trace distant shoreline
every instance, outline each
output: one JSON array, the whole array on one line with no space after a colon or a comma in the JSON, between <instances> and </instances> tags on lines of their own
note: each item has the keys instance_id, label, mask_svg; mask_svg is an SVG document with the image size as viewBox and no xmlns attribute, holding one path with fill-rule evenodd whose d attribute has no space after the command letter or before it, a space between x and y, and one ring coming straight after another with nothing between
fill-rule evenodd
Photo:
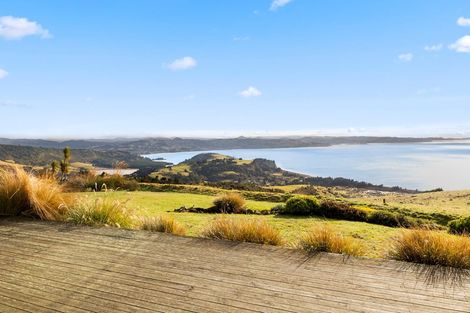
<instances>
[{"instance_id":1,"label":"distant shoreline","mask_svg":"<svg viewBox=\"0 0 470 313\"><path fill-rule=\"evenodd\" d=\"M398 140L394 141L395 137L384 137L392 140L388 141L358 142L341 142L335 143L313 144L309 145L289 146L258 147L256 147L218 148L202 150L197 149L197 150L192 149L190 150L185 149L168 151L159 151L148 153L144 153L139 155L147 158L151 155L166 153L173 153L194 152L203 153L210 152L216 150L238 150L251 149L255 150L272 149L284 149L307 148L325 148L344 145L345 146L363 145L386 144L407 144L430 143L440 143L464 141L469 141L470 138L407 138L404 140ZM159 161L165 161L160 157L151 160L158 162ZM355 138L353 137L343 137L346 138ZM381 138L380 136L375 138Z\"/></svg>"},{"instance_id":2,"label":"distant shoreline","mask_svg":"<svg viewBox=\"0 0 470 313\"><path fill-rule=\"evenodd\" d=\"M249 149L299 148L304 147L325 147L342 144L403 143L420 143L442 141L452 141L465 140L469 138L424 137L350 136L306 136L304 137L247 137L225 138L181 138L177 137L169 138L158 137L152 138L118 139L113 140L107 139L100 140L96 139L90 140L86 139L58 141L53 140L31 139L14 139L0 138L0 145L11 145L61 149L66 146L76 149L87 149L99 151L122 151L138 155L171 152L203 151L216 150Z\"/></svg>"}]
</instances>

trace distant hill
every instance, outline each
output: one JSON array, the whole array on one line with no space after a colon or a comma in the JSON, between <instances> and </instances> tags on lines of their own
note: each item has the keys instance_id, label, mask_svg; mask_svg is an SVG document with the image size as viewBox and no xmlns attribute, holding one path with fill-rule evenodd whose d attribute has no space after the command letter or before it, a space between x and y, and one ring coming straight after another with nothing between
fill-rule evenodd
<instances>
[{"instance_id":1,"label":"distant hill","mask_svg":"<svg viewBox=\"0 0 470 313\"><path fill-rule=\"evenodd\" d=\"M90 163L99 167L111 167L114 162L119 161L124 161L132 168L156 167L156 162L127 152L119 151L109 151L105 152L101 151L95 151L87 149L72 149L72 162ZM54 160L59 160L63 158L62 149L58 149L9 145L4 145L0 144L0 160L12 160L20 164L36 166L43 166L48 165Z\"/></svg>"},{"instance_id":2,"label":"distant hill","mask_svg":"<svg viewBox=\"0 0 470 313\"><path fill-rule=\"evenodd\" d=\"M277 167L274 161L262 159L246 160L239 159L224 155L212 153L205 153L197 155L190 159L180 163L151 173L149 176L162 182L195 183L207 182L214 183L233 182L241 184L280 185L298 183L302 182L307 176L286 171Z\"/></svg>"},{"instance_id":3,"label":"distant hill","mask_svg":"<svg viewBox=\"0 0 470 313\"><path fill-rule=\"evenodd\" d=\"M313 147L328 146L340 144L395 143L426 142L440 140L447 140L443 138L434 137L424 138L380 137L363 136L359 137L309 136L307 137L243 137L219 139L166 138L115 139L109 140L75 140L59 141L35 139L14 139L0 138L0 144L17 145L50 148L61 148L65 146L69 146L74 149L91 149L101 151L125 151L135 154L145 154L166 152L199 151L235 149L285 148L302 147Z\"/></svg>"},{"instance_id":4,"label":"distant hill","mask_svg":"<svg viewBox=\"0 0 470 313\"><path fill-rule=\"evenodd\" d=\"M359 188L384 191L411 192L415 192L397 187L388 187L381 185L375 185L365 182L361 182L344 178L316 177L285 171L278 167L274 161L264 159L244 160L220 154L212 153L204 153L196 155L192 158L178 164L154 171L147 175L155 181L159 182L182 183L217 183L221 184L232 183L243 185L252 184L262 186L267 186L301 184L310 184L320 186L335 186Z\"/></svg>"}]
</instances>

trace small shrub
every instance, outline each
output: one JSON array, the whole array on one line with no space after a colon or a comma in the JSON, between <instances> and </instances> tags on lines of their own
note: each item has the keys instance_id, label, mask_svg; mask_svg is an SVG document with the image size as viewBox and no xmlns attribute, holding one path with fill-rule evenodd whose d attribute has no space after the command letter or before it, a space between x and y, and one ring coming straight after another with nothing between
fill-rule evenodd
<instances>
[{"instance_id":1,"label":"small shrub","mask_svg":"<svg viewBox=\"0 0 470 313\"><path fill-rule=\"evenodd\" d=\"M134 191L139 189L139 183L135 179L129 178L124 177L118 174L108 175L95 175L92 173L85 174L75 175L69 178L66 184L67 188L72 191L80 191L87 190L103 191L112 189L113 190L123 190Z\"/></svg>"},{"instance_id":2,"label":"small shrub","mask_svg":"<svg viewBox=\"0 0 470 313\"><path fill-rule=\"evenodd\" d=\"M306 216L319 216L327 218L357 221L367 221L367 213L363 210L354 208L350 204L337 201L328 200L324 201L320 204L316 198L310 197L294 196L288 200L280 213L284 214Z\"/></svg>"},{"instance_id":3,"label":"small shrub","mask_svg":"<svg viewBox=\"0 0 470 313\"><path fill-rule=\"evenodd\" d=\"M398 213L394 213L386 211L380 210L376 210L368 215L367 220L370 223L393 227L399 227L410 228L418 226L418 222L412 218L406 216Z\"/></svg>"},{"instance_id":4,"label":"small shrub","mask_svg":"<svg viewBox=\"0 0 470 313\"><path fill-rule=\"evenodd\" d=\"M185 235L186 229L176 221L173 217L165 216L160 216L156 217L151 217L143 218L139 220L139 229L146 230L154 232L159 232L168 233L176 235Z\"/></svg>"},{"instance_id":5,"label":"small shrub","mask_svg":"<svg viewBox=\"0 0 470 313\"><path fill-rule=\"evenodd\" d=\"M282 242L281 236L279 232L264 221L257 219L230 219L226 217L218 217L202 232L202 236L209 238L224 239L234 241L249 242L263 244L276 245L280 245Z\"/></svg>"},{"instance_id":6,"label":"small shrub","mask_svg":"<svg viewBox=\"0 0 470 313\"><path fill-rule=\"evenodd\" d=\"M213 202L214 206L220 213L233 213L237 214L240 213L244 213L246 209L245 206L245 200L240 194L236 193L226 193L216 198Z\"/></svg>"},{"instance_id":7,"label":"small shrub","mask_svg":"<svg viewBox=\"0 0 470 313\"><path fill-rule=\"evenodd\" d=\"M361 244L356 240L350 238L346 238L339 233L335 232L332 228L326 226L322 226L317 228L313 228L302 236L298 244L299 248L310 253L315 253L324 252L342 254L357 256L364 254L364 250Z\"/></svg>"},{"instance_id":8,"label":"small shrub","mask_svg":"<svg viewBox=\"0 0 470 313\"><path fill-rule=\"evenodd\" d=\"M465 217L460 219L454 220L449 222L448 227L449 225L449 232L455 234L470 234L470 217Z\"/></svg>"},{"instance_id":9,"label":"small shrub","mask_svg":"<svg viewBox=\"0 0 470 313\"><path fill-rule=\"evenodd\" d=\"M322 202L320 207L319 214L320 215L327 218L337 219L341 219L355 221L367 221L367 213L363 210L352 207L350 204L337 201L327 200Z\"/></svg>"},{"instance_id":10,"label":"small shrub","mask_svg":"<svg viewBox=\"0 0 470 313\"><path fill-rule=\"evenodd\" d=\"M317 215L319 210L319 204L318 199L314 198L298 196L294 196L288 200L280 213L288 215L298 215L302 216Z\"/></svg>"},{"instance_id":11,"label":"small shrub","mask_svg":"<svg viewBox=\"0 0 470 313\"><path fill-rule=\"evenodd\" d=\"M403 230L401 234L394 239L389 255L393 259L408 262L445 267L450 267L460 269L470 269L470 238L456 236L430 230L417 229L413 230Z\"/></svg>"},{"instance_id":12,"label":"small shrub","mask_svg":"<svg viewBox=\"0 0 470 313\"><path fill-rule=\"evenodd\" d=\"M133 224L132 216L130 211L122 202L116 201L111 201L110 199L102 198L94 200L86 199L79 202L68 210L66 220L74 223L95 226L111 226L125 228L131 228Z\"/></svg>"},{"instance_id":13,"label":"small shrub","mask_svg":"<svg viewBox=\"0 0 470 313\"><path fill-rule=\"evenodd\" d=\"M51 177L36 177L17 166L10 166L0 169L0 215L26 215L36 217L45 220L61 220L71 198L65 195L60 185Z\"/></svg>"}]
</instances>

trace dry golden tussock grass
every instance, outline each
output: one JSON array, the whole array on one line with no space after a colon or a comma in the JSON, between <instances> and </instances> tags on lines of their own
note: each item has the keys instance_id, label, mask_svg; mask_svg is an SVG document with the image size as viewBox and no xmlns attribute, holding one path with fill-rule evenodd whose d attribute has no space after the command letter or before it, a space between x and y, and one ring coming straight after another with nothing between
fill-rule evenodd
<instances>
[{"instance_id":1,"label":"dry golden tussock grass","mask_svg":"<svg viewBox=\"0 0 470 313\"><path fill-rule=\"evenodd\" d=\"M283 243L280 233L266 222L260 219L246 219L222 217L218 217L212 221L213 222L202 231L202 236L209 238L223 239L227 240L245 242L249 242L261 244L276 245L280 245Z\"/></svg>"},{"instance_id":2,"label":"dry golden tussock grass","mask_svg":"<svg viewBox=\"0 0 470 313\"><path fill-rule=\"evenodd\" d=\"M160 232L173 234L182 236L186 234L186 229L180 224L171 216L167 216L161 215L163 216L151 217L147 217L139 219L138 224L140 229L155 232Z\"/></svg>"},{"instance_id":3,"label":"dry golden tussock grass","mask_svg":"<svg viewBox=\"0 0 470 313\"><path fill-rule=\"evenodd\" d=\"M337 232L332 228L327 226L320 226L313 228L302 236L297 245L301 249L312 254L323 252L359 256L364 254L364 248L357 240L345 237L341 234Z\"/></svg>"},{"instance_id":4,"label":"dry golden tussock grass","mask_svg":"<svg viewBox=\"0 0 470 313\"><path fill-rule=\"evenodd\" d=\"M237 214L240 213L244 213L246 209L245 206L245 199L238 193L231 192L227 193L221 195L214 200L213 203L216 208L218 208L221 213L233 213Z\"/></svg>"},{"instance_id":5,"label":"dry golden tussock grass","mask_svg":"<svg viewBox=\"0 0 470 313\"><path fill-rule=\"evenodd\" d=\"M461 282L465 278L470 276L470 237L451 235L446 233L423 229L416 229L412 230L404 230L393 240L391 248L389 252L389 257L396 260L407 262L410 264L416 264L415 268L425 277L428 282L433 283L444 281Z\"/></svg>"},{"instance_id":6,"label":"dry golden tussock grass","mask_svg":"<svg viewBox=\"0 0 470 313\"><path fill-rule=\"evenodd\" d=\"M73 198L64 194L62 188L53 177L36 177L31 174L26 172L23 168L16 166L0 168L0 215L25 215L37 217L44 220L61 220L68 207Z\"/></svg>"}]
</instances>

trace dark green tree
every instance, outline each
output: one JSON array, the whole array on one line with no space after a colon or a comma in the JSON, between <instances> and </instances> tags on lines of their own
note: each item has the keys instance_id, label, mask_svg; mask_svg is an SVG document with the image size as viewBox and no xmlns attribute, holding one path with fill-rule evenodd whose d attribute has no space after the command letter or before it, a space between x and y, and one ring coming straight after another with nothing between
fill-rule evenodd
<instances>
[{"instance_id":1,"label":"dark green tree","mask_svg":"<svg viewBox=\"0 0 470 313\"><path fill-rule=\"evenodd\" d=\"M64 161L69 162L70 162L71 156L71 148L68 146L66 146L63 150L64 157Z\"/></svg>"},{"instance_id":2,"label":"dark green tree","mask_svg":"<svg viewBox=\"0 0 470 313\"><path fill-rule=\"evenodd\" d=\"M55 160L51 162L50 167L51 165L51 169L52 175L56 176L55 175L59 172L60 167L59 162L56 160Z\"/></svg>"},{"instance_id":3,"label":"dark green tree","mask_svg":"<svg viewBox=\"0 0 470 313\"><path fill-rule=\"evenodd\" d=\"M61 178L63 181L67 180L70 168L71 152L71 148L67 146L63 149L64 159L60 162Z\"/></svg>"}]
</instances>

